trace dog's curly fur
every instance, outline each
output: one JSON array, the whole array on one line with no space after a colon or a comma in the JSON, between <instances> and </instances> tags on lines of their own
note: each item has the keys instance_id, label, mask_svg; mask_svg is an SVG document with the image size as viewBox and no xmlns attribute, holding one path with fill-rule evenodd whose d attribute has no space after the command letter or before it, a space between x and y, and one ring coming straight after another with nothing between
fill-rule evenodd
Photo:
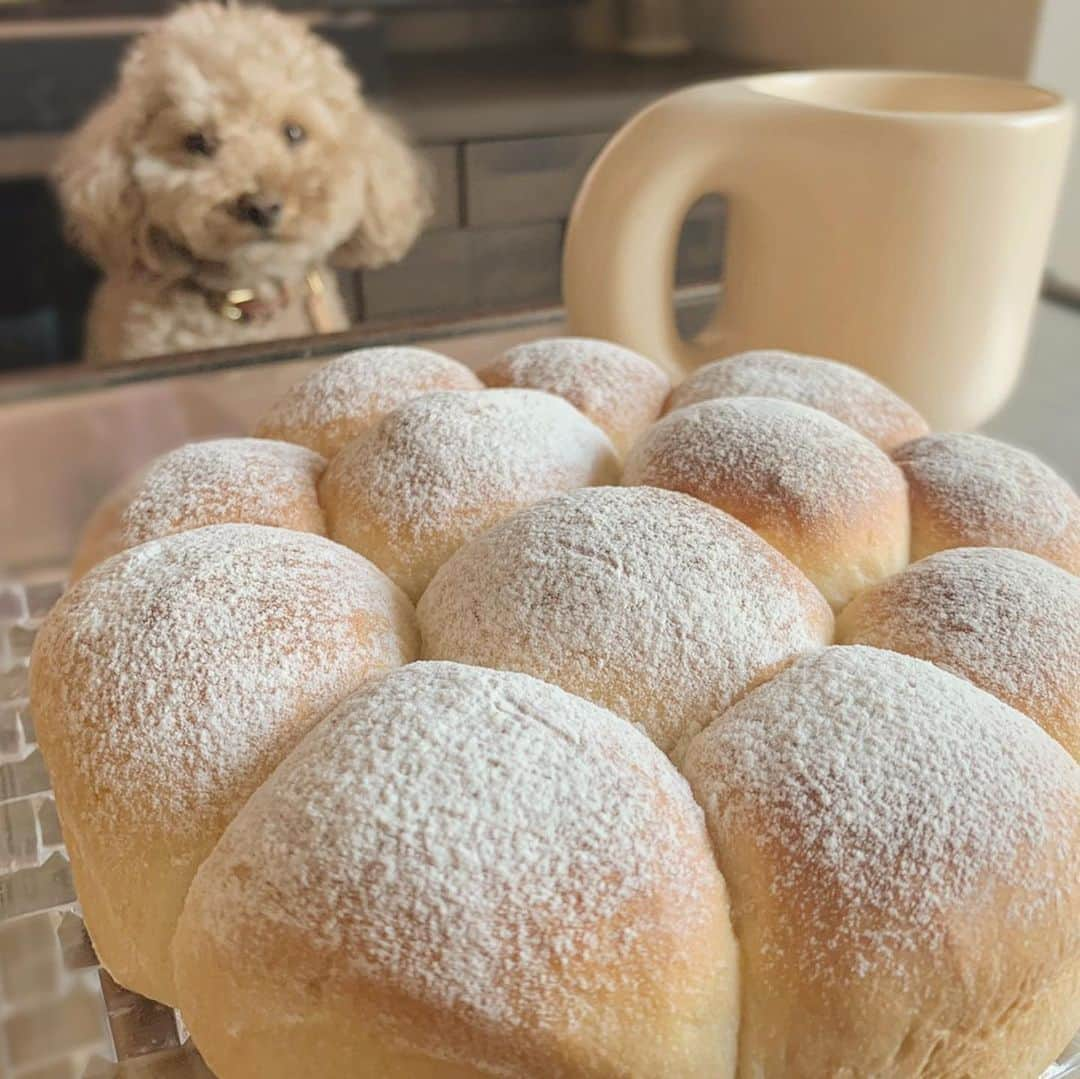
<instances>
[{"instance_id":1,"label":"dog's curly fur","mask_svg":"<svg viewBox=\"0 0 1080 1079\"><path fill-rule=\"evenodd\" d=\"M312 333L305 304L305 275L327 265L375 267L397 260L407 251L431 209L426 172L396 127L362 99L358 82L337 51L296 20L271 10L200 2L177 11L136 42L123 65L117 87L73 136L60 159L55 178L74 240L106 273L87 319L87 354L93 363L112 363L165 353ZM264 321L229 322L208 298L236 288L250 288L263 298L289 298ZM280 207L272 228L253 223L237 211L244 199L266 200ZM345 312L331 273L323 273L333 328L345 327Z\"/></svg>"}]
</instances>

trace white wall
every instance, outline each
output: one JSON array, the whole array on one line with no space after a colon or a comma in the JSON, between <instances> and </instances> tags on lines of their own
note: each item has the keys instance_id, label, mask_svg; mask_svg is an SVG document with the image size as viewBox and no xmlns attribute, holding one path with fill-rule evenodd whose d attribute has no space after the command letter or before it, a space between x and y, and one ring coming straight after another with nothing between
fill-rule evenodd
<instances>
[{"instance_id":1,"label":"white wall","mask_svg":"<svg viewBox=\"0 0 1080 1079\"><path fill-rule=\"evenodd\" d=\"M900 67L961 71L1026 79L1055 88L1080 105L1080 0L684 0L695 41L725 55L767 65L795 67L863 66ZM1080 292L1080 114L1050 262L1050 275Z\"/></svg>"},{"instance_id":2,"label":"white wall","mask_svg":"<svg viewBox=\"0 0 1080 1079\"><path fill-rule=\"evenodd\" d=\"M1031 78L1035 81L1057 90L1073 100L1080 110L1080 2L1076 0L1045 0L1038 32ZM1075 290L1080 290L1080 145L1080 117L1078 117L1069 172L1067 176L1049 266L1050 275Z\"/></svg>"},{"instance_id":3,"label":"white wall","mask_svg":"<svg viewBox=\"0 0 1080 1079\"><path fill-rule=\"evenodd\" d=\"M1042 0L686 0L690 24L699 42L729 56L786 66L881 66L963 71L1021 77L1027 73ZM1057 0L1060 6L1080 7L1080 0Z\"/></svg>"}]
</instances>

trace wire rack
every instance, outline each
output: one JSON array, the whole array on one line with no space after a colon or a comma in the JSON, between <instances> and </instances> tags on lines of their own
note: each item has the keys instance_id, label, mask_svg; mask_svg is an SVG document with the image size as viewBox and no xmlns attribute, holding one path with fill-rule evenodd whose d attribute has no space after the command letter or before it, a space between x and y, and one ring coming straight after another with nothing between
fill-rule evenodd
<instances>
[{"instance_id":1,"label":"wire rack","mask_svg":"<svg viewBox=\"0 0 1080 1079\"><path fill-rule=\"evenodd\" d=\"M29 656L38 625L62 591L64 574L60 570L23 581L0 581L0 1077L15 1079L108 1079L123 1076L169 1079L213 1079L188 1040L179 1016L171 1009L125 990L101 968L83 924L62 839L49 776L37 746L27 684Z\"/></svg>"}]
</instances>

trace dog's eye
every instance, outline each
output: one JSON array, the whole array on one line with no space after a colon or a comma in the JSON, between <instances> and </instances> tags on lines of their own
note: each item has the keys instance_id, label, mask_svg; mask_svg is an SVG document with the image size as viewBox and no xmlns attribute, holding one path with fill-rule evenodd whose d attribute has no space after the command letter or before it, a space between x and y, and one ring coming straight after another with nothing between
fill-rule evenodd
<instances>
[{"instance_id":1,"label":"dog's eye","mask_svg":"<svg viewBox=\"0 0 1080 1079\"><path fill-rule=\"evenodd\" d=\"M194 132L185 136L183 143L184 148L187 152L208 157L212 156L216 148L214 141L212 139L200 132Z\"/></svg>"},{"instance_id":2,"label":"dog's eye","mask_svg":"<svg viewBox=\"0 0 1080 1079\"><path fill-rule=\"evenodd\" d=\"M298 144L302 142L306 139L306 132L304 128L298 124L290 122L285 125L283 129L283 133L286 140L291 144Z\"/></svg>"}]
</instances>

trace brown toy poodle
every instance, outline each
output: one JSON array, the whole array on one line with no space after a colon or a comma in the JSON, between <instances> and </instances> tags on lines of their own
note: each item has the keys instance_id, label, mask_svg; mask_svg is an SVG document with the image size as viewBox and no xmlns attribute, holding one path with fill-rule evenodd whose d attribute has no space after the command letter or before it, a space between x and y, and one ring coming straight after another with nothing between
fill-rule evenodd
<instances>
[{"instance_id":1,"label":"brown toy poodle","mask_svg":"<svg viewBox=\"0 0 1080 1079\"><path fill-rule=\"evenodd\" d=\"M358 82L337 51L296 20L267 9L197 3L177 11L135 44L122 68L117 89L93 113L66 146L57 170L58 189L75 240L106 273L87 318L87 358L100 365L147 356L343 329L348 322L330 265L372 268L394 261L405 254L431 210L425 170L396 127L362 100Z\"/></svg>"}]
</instances>

